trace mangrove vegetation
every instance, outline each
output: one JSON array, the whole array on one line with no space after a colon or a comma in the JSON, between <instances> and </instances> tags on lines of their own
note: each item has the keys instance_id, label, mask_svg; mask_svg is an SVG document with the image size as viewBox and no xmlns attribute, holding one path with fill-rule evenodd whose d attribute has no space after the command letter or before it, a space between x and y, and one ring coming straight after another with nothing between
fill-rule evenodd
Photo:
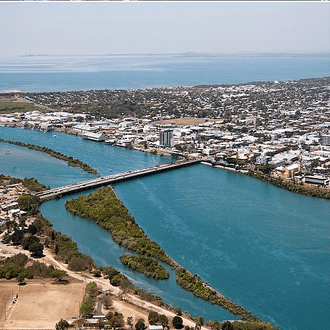
<instances>
[{"instance_id":1,"label":"mangrove vegetation","mask_svg":"<svg viewBox=\"0 0 330 330\"><path fill-rule=\"evenodd\" d=\"M162 266L154 259L149 257L143 256L139 256L125 255L120 257L120 261L126 266L149 277L156 279L156 280L161 279L167 279L169 278L169 274L167 270Z\"/></svg>"},{"instance_id":2,"label":"mangrove vegetation","mask_svg":"<svg viewBox=\"0 0 330 330\"><path fill-rule=\"evenodd\" d=\"M110 187L103 187L98 189L88 196L80 196L80 198L68 200L65 205L66 209L75 215L90 219L94 221L99 225L110 232L115 242L120 245L125 247L130 250L142 255L153 257L172 266L173 262L159 246L156 242L151 241L140 227L135 223L135 219L131 216L127 210Z\"/></svg>"}]
</instances>

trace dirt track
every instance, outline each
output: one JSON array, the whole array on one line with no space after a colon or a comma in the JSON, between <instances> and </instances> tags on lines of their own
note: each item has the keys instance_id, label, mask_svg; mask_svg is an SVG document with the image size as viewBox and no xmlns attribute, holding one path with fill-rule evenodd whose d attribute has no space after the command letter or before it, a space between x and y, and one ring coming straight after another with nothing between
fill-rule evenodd
<instances>
[{"instance_id":1,"label":"dirt track","mask_svg":"<svg viewBox=\"0 0 330 330\"><path fill-rule=\"evenodd\" d=\"M73 316L79 316L79 309L83 296L85 285L90 282L94 281L104 290L113 295L113 309L110 311L118 311L124 315L124 321L129 316L133 317L135 323L139 318L143 318L147 323L149 310L152 310L167 316L170 323L172 319L176 314L172 312L148 302L144 301L133 295L125 295L124 301L117 298L122 291L117 287L111 286L108 280L101 278L96 278L86 273L80 273L69 271L66 265L58 262L54 257L50 250L45 249L43 258L38 259L38 261L53 265L57 268L67 271L67 274L72 277L70 284L66 285L53 284L53 280L35 280L27 281L28 284L21 289L19 288L16 280L7 281L5 280L0 280L0 329L55 329L55 325L62 317L68 320ZM7 256L20 253L24 253L30 256L30 253L20 248L16 248L0 243L0 248L4 249ZM9 310L13 296L19 293L18 303ZM196 323L183 317L184 324L194 328ZM6 320L4 320L4 315L1 311L4 306L6 310ZM202 330L208 329L202 326ZM23 291L18 292L19 289Z\"/></svg>"}]
</instances>

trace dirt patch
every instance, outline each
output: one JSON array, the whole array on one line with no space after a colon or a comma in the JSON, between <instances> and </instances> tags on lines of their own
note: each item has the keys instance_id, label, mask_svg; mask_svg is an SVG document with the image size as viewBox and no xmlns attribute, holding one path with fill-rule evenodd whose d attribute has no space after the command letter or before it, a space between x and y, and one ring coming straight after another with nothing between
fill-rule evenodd
<instances>
[{"instance_id":1,"label":"dirt patch","mask_svg":"<svg viewBox=\"0 0 330 330\"><path fill-rule=\"evenodd\" d=\"M9 310L9 306L13 305L12 304L13 297L15 296L18 291L18 287L17 282L15 284L12 280L8 282L4 280L0 280L0 327L2 327L6 318L6 314L8 314Z\"/></svg>"},{"instance_id":2,"label":"dirt patch","mask_svg":"<svg viewBox=\"0 0 330 330\"><path fill-rule=\"evenodd\" d=\"M73 316L79 316L79 310L84 295L85 287L85 283L73 280L67 285L55 284L53 280L33 280L27 281L27 285L23 286L18 286L17 281L13 280L10 281L0 280L0 329L54 329L57 322L62 318L69 319ZM12 302L13 298L18 293L18 298L16 303ZM3 313L3 306L5 308Z\"/></svg>"},{"instance_id":3,"label":"dirt patch","mask_svg":"<svg viewBox=\"0 0 330 330\"><path fill-rule=\"evenodd\" d=\"M181 118L165 120L158 121L157 123L162 124L160 125L168 124L183 125L183 126L188 125L198 125L198 124L206 122L206 119L204 118L184 117L186 118Z\"/></svg>"},{"instance_id":4,"label":"dirt patch","mask_svg":"<svg viewBox=\"0 0 330 330\"><path fill-rule=\"evenodd\" d=\"M117 312L122 314L125 322L126 322L128 317L133 317L133 320L134 324L140 319L144 319L145 323L149 322L148 321L148 316L149 312L146 310L138 307L138 306L127 303L128 302L121 301L113 296L111 296L112 302L113 300L113 305L111 309L107 310L108 309L103 309L102 311L105 315L109 312Z\"/></svg>"}]
</instances>

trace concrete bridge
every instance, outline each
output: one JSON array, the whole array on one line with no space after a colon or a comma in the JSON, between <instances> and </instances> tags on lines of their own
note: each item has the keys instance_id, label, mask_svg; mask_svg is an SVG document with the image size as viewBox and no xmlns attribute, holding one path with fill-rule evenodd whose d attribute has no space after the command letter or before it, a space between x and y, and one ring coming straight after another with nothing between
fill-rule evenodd
<instances>
[{"instance_id":1,"label":"concrete bridge","mask_svg":"<svg viewBox=\"0 0 330 330\"><path fill-rule=\"evenodd\" d=\"M133 170L121 173L96 178L78 183L73 184L56 188L34 194L42 200L49 200L57 198L66 195L86 190L94 189L99 187L117 183L130 180L163 172L172 170L183 167L189 166L200 163L202 160L194 160L185 161L181 161L171 162L172 163L161 164L143 169Z\"/></svg>"}]
</instances>

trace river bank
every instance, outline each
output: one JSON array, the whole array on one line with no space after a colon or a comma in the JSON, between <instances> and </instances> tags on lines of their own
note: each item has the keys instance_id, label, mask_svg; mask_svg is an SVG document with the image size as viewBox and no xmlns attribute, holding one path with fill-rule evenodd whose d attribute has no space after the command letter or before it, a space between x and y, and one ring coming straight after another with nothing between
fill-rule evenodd
<instances>
[{"instance_id":1,"label":"river bank","mask_svg":"<svg viewBox=\"0 0 330 330\"><path fill-rule=\"evenodd\" d=\"M119 244L141 255L152 256L166 263L176 270L176 282L185 289L192 292L196 296L205 300L213 304L216 304L226 309L235 315L239 315L243 320L251 320L263 323L255 316L253 316L242 307L234 303L206 283L197 275L189 272L176 262L172 264L172 259L154 242L149 239L144 233L142 229L135 223L135 219L131 216L126 208L114 192L112 188L99 188L93 193L87 196L81 196L77 199L72 199L66 202L66 209L70 212L81 217L89 218L110 232L114 240Z\"/></svg>"}]
</instances>

